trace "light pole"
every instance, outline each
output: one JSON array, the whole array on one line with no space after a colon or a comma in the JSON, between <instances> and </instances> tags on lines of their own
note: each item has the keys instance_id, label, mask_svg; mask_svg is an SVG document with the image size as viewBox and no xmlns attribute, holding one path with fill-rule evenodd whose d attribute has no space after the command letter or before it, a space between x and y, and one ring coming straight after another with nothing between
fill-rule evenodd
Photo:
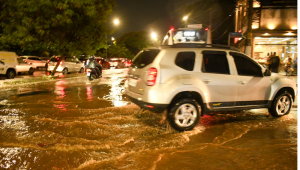
<instances>
[{"instance_id":1,"label":"light pole","mask_svg":"<svg viewBox=\"0 0 300 170\"><path fill-rule=\"evenodd\" d=\"M119 25L120 22L119 19L114 19L113 23L115 26ZM107 48L106 46L106 60L108 56L107 53L108 45L107 47L108 38L107 37L107 31L106 34L106 44Z\"/></svg>"}]
</instances>

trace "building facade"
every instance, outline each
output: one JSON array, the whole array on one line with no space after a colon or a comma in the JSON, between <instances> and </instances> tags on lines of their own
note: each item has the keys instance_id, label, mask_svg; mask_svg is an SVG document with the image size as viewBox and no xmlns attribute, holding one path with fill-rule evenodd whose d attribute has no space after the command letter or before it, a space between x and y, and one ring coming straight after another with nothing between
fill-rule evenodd
<instances>
[{"instance_id":1,"label":"building facade","mask_svg":"<svg viewBox=\"0 0 300 170\"><path fill-rule=\"evenodd\" d=\"M263 64L265 63L268 56L271 52L276 52L283 62L287 57L297 58L297 28L298 30L297 21L297 0L253 0L253 4L252 27L252 46L251 57ZM235 31L240 32L244 35L246 35L248 30L247 26L248 22L249 0L239 0L236 7L235 20ZM235 41L235 45L242 51L244 51L245 42L245 37Z\"/></svg>"}]
</instances>

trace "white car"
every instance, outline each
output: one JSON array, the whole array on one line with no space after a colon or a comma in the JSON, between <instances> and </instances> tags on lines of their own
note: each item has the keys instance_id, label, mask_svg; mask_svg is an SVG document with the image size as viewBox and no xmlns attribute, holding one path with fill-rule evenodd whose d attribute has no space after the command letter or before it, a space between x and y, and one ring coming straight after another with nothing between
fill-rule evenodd
<instances>
[{"instance_id":1,"label":"white car","mask_svg":"<svg viewBox=\"0 0 300 170\"><path fill-rule=\"evenodd\" d=\"M22 61L24 60L20 57L17 58L18 64L16 65L17 73L19 74L23 73L27 73L31 75L33 74L37 67L35 65L29 64L28 64L24 61Z\"/></svg>"},{"instance_id":2,"label":"white car","mask_svg":"<svg viewBox=\"0 0 300 170\"><path fill-rule=\"evenodd\" d=\"M18 64L17 60L17 56L16 53L12 52L0 51L0 75L5 75L7 79L13 79L16 75L16 65Z\"/></svg>"},{"instance_id":3,"label":"white car","mask_svg":"<svg viewBox=\"0 0 300 170\"><path fill-rule=\"evenodd\" d=\"M24 60L24 61L29 64L31 64L37 67L38 68L45 68L46 66L46 61L42 61L39 57L33 56L20 56L25 59Z\"/></svg>"},{"instance_id":4,"label":"white car","mask_svg":"<svg viewBox=\"0 0 300 170\"><path fill-rule=\"evenodd\" d=\"M69 73L70 72L76 72L83 73L85 68L84 64L77 59L78 58L72 57L63 57L60 62L59 65L56 70L57 72L61 72L65 75ZM48 71L52 72L54 69L57 63L60 59L60 57L54 56L56 57L51 57L48 66Z\"/></svg>"},{"instance_id":5,"label":"white car","mask_svg":"<svg viewBox=\"0 0 300 170\"><path fill-rule=\"evenodd\" d=\"M292 104L295 100L297 88L294 80L276 73L272 73L259 64L251 58L231 47L218 45L192 44L177 44L159 49L146 49L137 54L133 60L132 65L128 71L128 78L125 84L126 94L131 101L142 108L155 112L160 113L167 109L167 118L173 128L179 131L191 130L197 125L201 116L208 113L215 112L264 108L268 108L270 114L274 117L280 117L290 113Z\"/></svg>"}]
</instances>

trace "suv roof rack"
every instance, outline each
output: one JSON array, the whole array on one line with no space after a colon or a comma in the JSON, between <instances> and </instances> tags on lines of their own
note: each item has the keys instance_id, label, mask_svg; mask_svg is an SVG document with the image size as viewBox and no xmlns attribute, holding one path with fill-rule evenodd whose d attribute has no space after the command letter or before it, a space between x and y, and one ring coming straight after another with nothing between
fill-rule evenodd
<instances>
[{"instance_id":1,"label":"suv roof rack","mask_svg":"<svg viewBox=\"0 0 300 170\"><path fill-rule=\"evenodd\" d=\"M163 46L160 47L165 48L163 47L177 48L212 48L223 49L227 49L240 52L241 51L237 48L232 46L221 45L217 44L207 44L191 43L179 43L178 44Z\"/></svg>"}]
</instances>

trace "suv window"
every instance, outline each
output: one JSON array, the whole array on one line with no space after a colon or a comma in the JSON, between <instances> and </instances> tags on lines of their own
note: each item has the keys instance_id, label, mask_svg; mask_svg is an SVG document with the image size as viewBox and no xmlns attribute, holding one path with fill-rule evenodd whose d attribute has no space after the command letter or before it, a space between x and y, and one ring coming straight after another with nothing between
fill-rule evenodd
<instances>
[{"instance_id":1,"label":"suv window","mask_svg":"<svg viewBox=\"0 0 300 170\"><path fill-rule=\"evenodd\" d=\"M253 61L246 56L245 56L242 54L231 52L230 51L230 55L232 55L234 59L238 74L238 75L245 76L252 76L261 77L263 76L262 73L261 67Z\"/></svg>"},{"instance_id":2,"label":"suv window","mask_svg":"<svg viewBox=\"0 0 300 170\"><path fill-rule=\"evenodd\" d=\"M175 60L175 64L180 67L184 69L189 71L193 71L195 62L195 52L179 52L177 55L176 59Z\"/></svg>"},{"instance_id":3,"label":"suv window","mask_svg":"<svg viewBox=\"0 0 300 170\"><path fill-rule=\"evenodd\" d=\"M202 72L205 73L209 73L226 74L230 74L228 62L226 54L226 52L220 51L203 51L202 54L203 54L202 67Z\"/></svg>"},{"instance_id":4,"label":"suv window","mask_svg":"<svg viewBox=\"0 0 300 170\"><path fill-rule=\"evenodd\" d=\"M130 67L142 68L152 63L153 61L156 57L160 51L159 49L149 49L151 50L147 49L149 50L145 50L140 53L139 54L134 60L133 59L132 66Z\"/></svg>"}]
</instances>

